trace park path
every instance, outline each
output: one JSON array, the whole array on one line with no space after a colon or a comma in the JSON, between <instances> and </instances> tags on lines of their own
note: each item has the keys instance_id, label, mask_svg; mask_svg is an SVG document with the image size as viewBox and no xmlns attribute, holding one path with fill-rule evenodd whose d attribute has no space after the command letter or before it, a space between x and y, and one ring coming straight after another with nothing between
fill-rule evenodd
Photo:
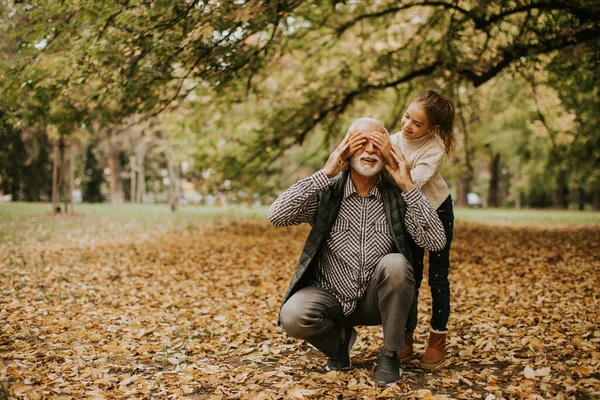
<instances>
[{"instance_id":1,"label":"park path","mask_svg":"<svg viewBox=\"0 0 600 400\"><path fill-rule=\"evenodd\" d=\"M308 346L286 336L275 322L279 307L307 233L307 227L273 228L264 220L208 226L115 241L65 242L0 247L0 321L0 381L4 391L17 398L187 398L194 399L251 398L398 398L536 398L554 396L565 398L591 398L600 396L600 228L534 228L457 224L451 271L452 311L448 351L449 364L431 374L418 369L415 361L404 366L404 378L396 385L381 390L372 384L375 357L382 340L379 327L361 328L352 354L355 368L345 373L324 373L322 358ZM427 337L428 292L424 282L417 336L419 354Z\"/></svg>"}]
</instances>

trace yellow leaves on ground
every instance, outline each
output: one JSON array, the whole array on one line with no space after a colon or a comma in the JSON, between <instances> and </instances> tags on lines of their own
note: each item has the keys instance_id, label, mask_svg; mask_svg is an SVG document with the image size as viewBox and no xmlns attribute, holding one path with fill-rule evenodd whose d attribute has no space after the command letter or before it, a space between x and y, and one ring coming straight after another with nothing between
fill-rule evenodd
<instances>
[{"instance_id":1,"label":"yellow leaves on ground","mask_svg":"<svg viewBox=\"0 0 600 400\"><path fill-rule=\"evenodd\" d=\"M382 341L380 327L361 327L352 354L354 369L340 373L324 371L324 358L308 345L286 336L276 322L280 304L308 231L306 227L277 229L261 221L225 224L110 242L82 236L75 242L64 241L0 247L0 318L3 323L0 333L0 391L18 399L105 398L274 399L332 398L355 399L390 398L426 399L589 398L600 397L600 258L597 253L600 236L599 228L514 228L503 226L457 224L453 246L451 275L452 305L447 366L433 373L418 369L416 360L406 363L400 383L380 389L372 382L376 356ZM427 283L423 282L415 349L418 356L424 352L431 304Z\"/></svg>"}]
</instances>

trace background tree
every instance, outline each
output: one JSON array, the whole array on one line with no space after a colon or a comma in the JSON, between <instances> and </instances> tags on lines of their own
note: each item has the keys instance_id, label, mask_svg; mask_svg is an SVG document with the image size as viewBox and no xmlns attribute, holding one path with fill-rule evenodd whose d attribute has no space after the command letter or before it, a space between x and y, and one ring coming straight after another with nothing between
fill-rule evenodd
<instances>
[{"instance_id":1,"label":"background tree","mask_svg":"<svg viewBox=\"0 0 600 400\"><path fill-rule=\"evenodd\" d=\"M479 172L484 162L490 169L488 203L501 205L500 196L507 202L547 205L551 190L538 162L560 155L562 172L554 174L556 187L573 186L571 155L538 140L536 130L548 122L546 140L563 135L561 124L552 125L554 112L544 107L548 98L559 98L562 115L585 119L582 102L564 100L568 94L550 81L596 65L591 60L579 65L568 60L597 47L600 30L600 3L587 1L539 0L504 3L471 1L350 2L290 1L257 2L249 1L146 3L87 0L71 3L41 1L25 4L2 1L2 29L11 35L0 62L2 106L15 128L38 127L41 135L50 124L56 126L65 144L72 133L86 129L100 147L113 143L112 151L104 152L110 174L111 200L120 202L141 188L138 157L117 138L135 133L135 125L162 116L176 115L184 119L185 138L193 144L193 155L173 141L176 150L194 159L196 181L207 189L254 193L273 192L307 170L294 168L303 165L310 169L319 165L333 144L339 141L350 121L363 114L382 119L392 131L397 129L403 111L414 92L430 87L454 97L460 103L457 130L461 144L446 170L459 202L488 175ZM520 75L532 77L532 93L521 100L527 111L537 100L536 117L517 112L522 134L517 155L485 139L485 120L506 101L484 107L488 84L511 87ZM519 196L499 195L500 171L506 185L517 184ZM569 127L574 148L586 142L576 128ZM577 186L582 200L597 182L593 180ZM519 168L502 166L504 155L519 159ZM526 192L531 183L543 183L536 194Z\"/></svg>"},{"instance_id":2,"label":"background tree","mask_svg":"<svg viewBox=\"0 0 600 400\"><path fill-rule=\"evenodd\" d=\"M323 128L326 136L339 138L342 133L339 128L345 116L367 114L396 122L403 107L391 107L398 91L403 92L410 83L412 88L435 87L456 98L453 88L469 83L476 88L502 74L536 62L541 55L562 50L581 42L596 41L600 32L598 25L598 6L588 2L519 2L504 6L493 3L472 3L420 2L398 5L394 2L361 3L323 5L315 11L314 4L305 3L294 12L284 36L279 57L271 58L264 74L253 78L251 89L260 98L271 96L264 109L257 108L257 119L264 122L244 130L244 140L235 157L223 162L233 179L250 179L261 173L270 174L275 161L288 149L302 144L311 133ZM247 85L239 85L240 98L247 90ZM389 105L384 112L379 106L383 103Z\"/></svg>"},{"instance_id":3,"label":"background tree","mask_svg":"<svg viewBox=\"0 0 600 400\"><path fill-rule=\"evenodd\" d=\"M600 121L600 98L599 94L600 80L600 42L596 41L570 49L554 56L548 67L548 84L556 90L562 105L573 114L576 125L574 137L566 151L568 155L567 167L571 175L570 186L579 190L580 204L581 208L586 193L593 193L593 206L595 210L600 210L600 137L597 131Z\"/></svg>"},{"instance_id":4,"label":"background tree","mask_svg":"<svg viewBox=\"0 0 600 400\"><path fill-rule=\"evenodd\" d=\"M104 182L102 169L98 165L98 161L94 152L96 146L96 142L90 142L87 147L84 159L84 177L82 180L82 201L94 203L105 201L101 191L102 183Z\"/></svg>"}]
</instances>

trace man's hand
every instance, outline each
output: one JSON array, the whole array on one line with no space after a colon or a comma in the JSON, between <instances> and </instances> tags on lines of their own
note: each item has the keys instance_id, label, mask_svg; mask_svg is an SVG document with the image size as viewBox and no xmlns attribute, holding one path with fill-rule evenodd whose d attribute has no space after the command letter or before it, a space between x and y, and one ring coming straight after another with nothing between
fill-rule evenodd
<instances>
[{"instance_id":1,"label":"man's hand","mask_svg":"<svg viewBox=\"0 0 600 400\"><path fill-rule=\"evenodd\" d=\"M366 143L367 139L363 133L358 131L345 136L343 140L331 154L322 170L329 178L333 178L341 171L348 167L348 159L359 149Z\"/></svg>"},{"instance_id":2,"label":"man's hand","mask_svg":"<svg viewBox=\"0 0 600 400\"><path fill-rule=\"evenodd\" d=\"M373 141L374 145L378 148L383 155L386 161L394 170L398 168L398 165L394 157L393 157L391 144L388 135L384 133L375 131L369 133L369 138Z\"/></svg>"},{"instance_id":3,"label":"man's hand","mask_svg":"<svg viewBox=\"0 0 600 400\"><path fill-rule=\"evenodd\" d=\"M410 174L410 167L404 156L400 150L396 146L392 145L391 150L392 155L394 159L398 165L398 168L394 170L390 164L386 165L387 172L389 172L403 192L407 192L411 190L415 187Z\"/></svg>"}]
</instances>

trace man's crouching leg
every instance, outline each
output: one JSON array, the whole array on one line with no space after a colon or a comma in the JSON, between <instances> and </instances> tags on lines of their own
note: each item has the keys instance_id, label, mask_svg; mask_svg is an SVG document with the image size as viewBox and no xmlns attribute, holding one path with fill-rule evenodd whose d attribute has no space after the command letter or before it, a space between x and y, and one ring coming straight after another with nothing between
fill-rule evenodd
<instances>
[{"instance_id":1,"label":"man's crouching leg","mask_svg":"<svg viewBox=\"0 0 600 400\"><path fill-rule=\"evenodd\" d=\"M280 322L287 334L295 338L305 340L329 357L336 355L340 348L342 332L342 327L344 319L343 312L340 304L335 297L325 290L317 287L305 287L291 296L283 306L280 313Z\"/></svg>"},{"instance_id":2,"label":"man's crouching leg","mask_svg":"<svg viewBox=\"0 0 600 400\"><path fill-rule=\"evenodd\" d=\"M373 309L377 307L383 328L384 343L378 355L377 368L374 377L375 382L379 385L391 384L401 378L400 361L397 352L405 346L405 328L412 301L415 288L413 269L405 257L400 254L389 254L383 257L376 267L374 275L368 287L365 307Z\"/></svg>"},{"instance_id":3,"label":"man's crouching leg","mask_svg":"<svg viewBox=\"0 0 600 400\"><path fill-rule=\"evenodd\" d=\"M384 343L385 348L392 351L397 351L402 349L405 345L405 327L412 302L415 288L414 276L412 267L404 255L397 253L389 254L382 258L375 270L374 279L377 286L377 299L383 327Z\"/></svg>"}]
</instances>

